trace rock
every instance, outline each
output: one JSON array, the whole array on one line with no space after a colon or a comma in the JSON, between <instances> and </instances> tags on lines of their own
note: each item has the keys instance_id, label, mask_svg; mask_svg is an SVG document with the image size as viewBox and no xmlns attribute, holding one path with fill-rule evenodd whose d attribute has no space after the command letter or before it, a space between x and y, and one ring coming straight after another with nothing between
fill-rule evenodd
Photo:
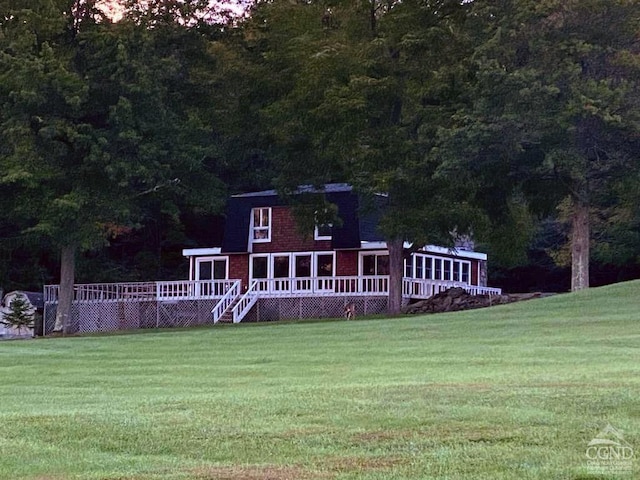
<instances>
[{"instance_id":1,"label":"rock","mask_svg":"<svg viewBox=\"0 0 640 480\"><path fill-rule=\"evenodd\" d=\"M468 293L462 288L458 287L454 287L440 293L428 299L419 301L404 307L403 312L408 314L427 313L436 313L474 309L532 299L552 295L539 292L532 293L489 295L472 295Z\"/></svg>"}]
</instances>

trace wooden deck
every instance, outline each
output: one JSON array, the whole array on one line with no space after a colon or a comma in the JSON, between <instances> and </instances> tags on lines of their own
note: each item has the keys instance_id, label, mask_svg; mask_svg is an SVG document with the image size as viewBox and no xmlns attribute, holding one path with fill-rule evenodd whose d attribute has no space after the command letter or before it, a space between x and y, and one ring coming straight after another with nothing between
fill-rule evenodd
<instances>
[{"instance_id":1,"label":"wooden deck","mask_svg":"<svg viewBox=\"0 0 640 480\"><path fill-rule=\"evenodd\" d=\"M118 302L187 300L218 299L228 296L230 291L234 291L237 296L240 292L239 280L222 280L186 281L78 284L74 286L74 302L88 303L95 302ZM344 277L319 277L262 279L254 280L250 289L262 298L322 296L388 296L389 276L346 276ZM403 278L403 297L411 299L425 299L450 288L460 287L472 294L484 294L493 295L500 294L501 290L497 288L475 286L460 282ZM44 289L44 303L58 303L59 285L46 285Z\"/></svg>"},{"instance_id":2,"label":"wooden deck","mask_svg":"<svg viewBox=\"0 0 640 480\"><path fill-rule=\"evenodd\" d=\"M346 277L288 278L254 280L244 292L240 280L174 281L129 283L80 284L74 286L70 333L106 332L125 329L186 327L227 321L237 323L243 321L266 321L290 318L341 317L347 304L357 305L358 314L377 314L386 311L389 283L388 276L353 276ZM459 282L412 279L404 278L403 283L403 294L406 300L427 298L453 287L460 287L472 294L499 294L501 289L473 286ZM48 333L53 329L59 294L59 285L49 285L44 287L44 333Z\"/></svg>"}]
</instances>

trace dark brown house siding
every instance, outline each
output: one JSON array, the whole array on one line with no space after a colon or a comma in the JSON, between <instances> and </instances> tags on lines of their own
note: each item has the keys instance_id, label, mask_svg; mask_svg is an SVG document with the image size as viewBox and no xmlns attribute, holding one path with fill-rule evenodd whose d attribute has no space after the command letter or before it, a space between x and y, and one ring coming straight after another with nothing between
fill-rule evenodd
<instances>
[{"instance_id":1,"label":"dark brown house siding","mask_svg":"<svg viewBox=\"0 0 640 480\"><path fill-rule=\"evenodd\" d=\"M336 251L336 274L339 276L354 276L358 275L358 251Z\"/></svg>"},{"instance_id":2,"label":"dark brown house siding","mask_svg":"<svg viewBox=\"0 0 640 480\"><path fill-rule=\"evenodd\" d=\"M271 241L263 243L253 243L253 253L270 253L291 252L314 251L326 251L331 250L331 240L326 240L318 241L314 240L314 232L310 232L306 237L301 235L289 207L283 206L272 207L271 230Z\"/></svg>"}]
</instances>

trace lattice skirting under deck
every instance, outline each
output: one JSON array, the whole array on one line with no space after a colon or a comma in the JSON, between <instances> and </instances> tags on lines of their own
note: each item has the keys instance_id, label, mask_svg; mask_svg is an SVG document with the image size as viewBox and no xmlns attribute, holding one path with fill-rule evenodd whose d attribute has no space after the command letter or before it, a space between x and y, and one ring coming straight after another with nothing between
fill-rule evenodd
<instances>
[{"instance_id":1,"label":"lattice skirting under deck","mask_svg":"<svg viewBox=\"0 0 640 480\"><path fill-rule=\"evenodd\" d=\"M133 301L77 302L73 304L70 324L67 333L85 333L156 328L187 327L213 323L211 311L216 304L216 300L179 300L169 302L147 301ZM290 319L327 318L343 318L346 304L354 304L356 316L384 313L387 308L387 297L346 297L261 298L243 320L243 322L260 322ZM44 319L44 335L51 333L54 329L57 304L48 302L45 306Z\"/></svg>"},{"instance_id":2,"label":"lattice skirting under deck","mask_svg":"<svg viewBox=\"0 0 640 480\"><path fill-rule=\"evenodd\" d=\"M77 302L72 305L71 320L67 333L84 333L153 328L188 327L213 323L211 312L217 300L180 300L169 302L147 301ZM51 333L54 329L57 304L52 303L45 305L44 324L45 334Z\"/></svg>"},{"instance_id":3,"label":"lattice skirting under deck","mask_svg":"<svg viewBox=\"0 0 640 480\"><path fill-rule=\"evenodd\" d=\"M243 322L271 321L291 319L326 318L339 318L344 316L345 306L349 304L354 304L356 316L379 314L386 312L387 308L387 297L369 297L355 296L353 297L304 297L282 298L260 298L256 304L243 320Z\"/></svg>"}]
</instances>

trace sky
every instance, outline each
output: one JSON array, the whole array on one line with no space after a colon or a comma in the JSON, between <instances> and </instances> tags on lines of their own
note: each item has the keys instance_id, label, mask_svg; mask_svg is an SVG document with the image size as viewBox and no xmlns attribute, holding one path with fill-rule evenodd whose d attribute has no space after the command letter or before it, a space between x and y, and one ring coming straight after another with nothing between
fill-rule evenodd
<instances>
[{"instance_id":1,"label":"sky","mask_svg":"<svg viewBox=\"0 0 640 480\"><path fill-rule=\"evenodd\" d=\"M123 0L102 0L98 3L98 7L100 8L115 21L117 21L122 18L123 8L121 5ZM212 0L211 5L226 9L237 14L241 14L246 8L246 7L250 2L250 0ZM140 3L146 3L145 0L140 0Z\"/></svg>"},{"instance_id":2,"label":"sky","mask_svg":"<svg viewBox=\"0 0 640 480\"><path fill-rule=\"evenodd\" d=\"M117 21L122 17L122 8L119 4L118 0L106 0L98 3L98 7L102 10L114 20Z\"/></svg>"}]
</instances>

